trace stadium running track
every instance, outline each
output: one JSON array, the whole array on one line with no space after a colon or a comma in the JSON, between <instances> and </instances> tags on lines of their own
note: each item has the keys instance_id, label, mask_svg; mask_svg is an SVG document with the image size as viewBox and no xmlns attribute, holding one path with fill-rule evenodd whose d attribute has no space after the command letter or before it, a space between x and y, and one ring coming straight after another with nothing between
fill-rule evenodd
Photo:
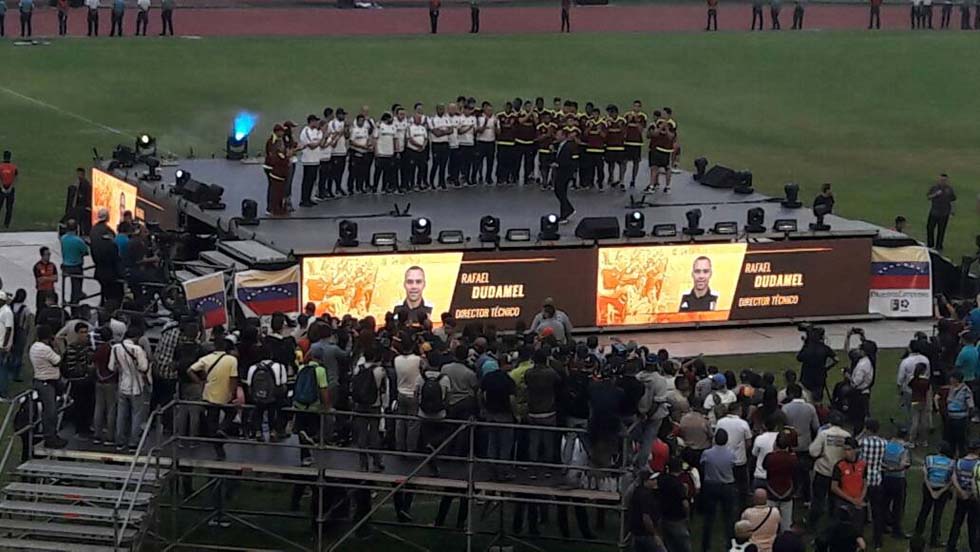
<instances>
[{"instance_id":1,"label":"stadium running track","mask_svg":"<svg viewBox=\"0 0 980 552\"><path fill-rule=\"evenodd\" d=\"M179 36L316 36L339 35L418 35L428 33L429 18L426 7L394 7L382 9L343 9L308 7L280 8L179 8L174 11L175 27ZM706 8L701 4L656 4L642 5L573 7L571 14L573 32L687 32L704 30ZM554 7L540 6L524 7L486 6L481 11L481 34L554 33L559 29L559 9L556 1ZM867 5L811 5L806 9L805 30L865 29L868 21ZM752 9L748 3L727 4L723 2L719 10L719 31L748 31ZM469 29L469 7L443 7L439 23L440 34L465 34ZM909 15L907 6L884 6L881 15L883 30L908 29ZM56 35L56 11L46 7L35 12L34 23L35 38ZM83 9L73 9L70 14L69 35L84 36L86 23ZM784 2L780 18L784 32L791 32L793 3ZM159 10L151 11L149 32L156 35L160 28ZM126 12L125 31L130 36L135 24L135 9ZM7 20L8 36L12 36L18 23L15 11L11 11ZM100 22L104 35L108 34L109 11L104 9ZM952 27L958 27L960 15L956 12ZM940 9L938 5L934 10L937 27ZM765 18L768 27L770 17L766 9Z\"/></svg>"}]
</instances>

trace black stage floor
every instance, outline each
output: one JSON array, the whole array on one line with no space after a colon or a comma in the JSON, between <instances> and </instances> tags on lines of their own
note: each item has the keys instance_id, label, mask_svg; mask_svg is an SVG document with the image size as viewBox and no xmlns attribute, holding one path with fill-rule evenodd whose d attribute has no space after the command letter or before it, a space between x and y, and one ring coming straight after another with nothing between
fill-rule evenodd
<instances>
[{"instance_id":1,"label":"black stage floor","mask_svg":"<svg viewBox=\"0 0 980 552\"><path fill-rule=\"evenodd\" d=\"M557 200L552 192L540 190L537 186L476 186L435 192L417 192L404 195L362 195L325 202L310 208L299 208L289 216L281 218L263 217L259 226L242 227L236 231L239 238L257 240L282 252L300 255L328 254L339 251L335 248L339 220L350 219L358 222L361 246L353 251L372 252L379 249L370 245L371 233L397 232L399 251L418 250L460 249L482 247L478 240L480 218L488 214L500 217L503 232L511 228L529 228L536 238L541 216L557 212ZM807 207L787 210L777 200L761 194L741 195L700 185L687 172L674 175L670 194L660 192L646 197L653 205L644 209L648 234L654 224L673 223L682 229L686 224L685 212L698 207L702 212L701 227L711 229L716 222L735 221L743 228L748 209L758 206L765 210L765 225L771 229L773 221L782 218L797 219L801 236L813 236L807 225L815 220L809 207L816 190L804 188L799 197ZM239 216L242 199L254 198L263 210L265 203L266 181L260 165L215 159L181 160L178 166L162 168L163 182L157 185L164 189L172 185L175 168L190 171L194 180L221 185L224 189L225 210L200 211L195 205L181 203L180 209L210 224L220 224L224 229L232 217ZM569 225L562 227L560 240L544 244L526 243L513 245L518 248L545 245L549 247L581 246L586 243L574 236L575 225L584 217L614 216L621 221L630 208L630 195L639 200L642 193L640 183L648 182L648 173L643 166L636 190L580 190L571 192L571 200L577 210ZM465 245L443 245L436 242L426 246L409 245L411 217L428 217L433 223L433 238L442 230L462 230L469 239ZM898 236L894 232L860 221L827 216L832 231L818 233L822 237L867 235ZM687 236L671 239L638 238L628 243L687 241ZM298 203L301 169L292 182L294 203ZM391 216L396 204L403 212L410 204L409 217ZM157 190L156 199L166 204L166 195ZM709 233L703 239L719 239ZM768 234L755 234L754 238L765 238ZM152 185L140 183L145 190ZM774 233L767 237L785 237Z\"/></svg>"}]
</instances>

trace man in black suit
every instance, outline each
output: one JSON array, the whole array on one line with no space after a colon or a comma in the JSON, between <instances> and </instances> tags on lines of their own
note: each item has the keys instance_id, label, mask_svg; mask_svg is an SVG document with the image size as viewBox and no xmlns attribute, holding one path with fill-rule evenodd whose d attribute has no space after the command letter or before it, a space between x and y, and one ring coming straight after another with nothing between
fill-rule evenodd
<instances>
[{"instance_id":1,"label":"man in black suit","mask_svg":"<svg viewBox=\"0 0 980 552\"><path fill-rule=\"evenodd\" d=\"M570 182L574 179L575 169L573 157L576 144L570 140L563 129L559 129L555 135L558 142L553 166L556 170L556 177L554 191L559 202L560 210L559 221L566 224L575 211L568 199L568 189Z\"/></svg>"}]
</instances>

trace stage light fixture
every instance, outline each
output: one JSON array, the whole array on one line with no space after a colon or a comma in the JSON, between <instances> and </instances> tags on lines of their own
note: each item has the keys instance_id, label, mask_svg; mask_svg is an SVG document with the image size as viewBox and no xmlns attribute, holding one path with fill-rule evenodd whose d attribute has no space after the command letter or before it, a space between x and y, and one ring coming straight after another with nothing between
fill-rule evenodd
<instances>
[{"instance_id":1,"label":"stage light fixture","mask_svg":"<svg viewBox=\"0 0 980 552\"><path fill-rule=\"evenodd\" d=\"M374 233L372 236L371 242L373 246L395 246L397 242L397 235L393 232L382 232L380 233Z\"/></svg>"},{"instance_id":2,"label":"stage light fixture","mask_svg":"<svg viewBox=\"0 0 980 552\"><path fill-rule=\"evenodd\" d=\"M460 230L443 230L438 233L437 241L442 244L461 244L465 242L465 234Z\"/></svg>"},{"instance_id":3,"label":"stage light fixture","mask_svg":"<svg viewBox=\"0 0 980 552\"><path fill-rule=\"evenodd\" d=\"M180 169L175 172L175 178L174 193L181 194L184 188L187 183L191 178L191 172Z\"/></svg>"},{"instance_id":4,"label":"stage light fixture","mask_svg":"<svg viewBox=\"0 0 980 552\"><path fill-rule=\"evenodd\" d=\"M802 207L802 204L799 200L799 185L793 182L791 182L784 185L784 190L785 198L781 203L783 207L794 209Z\"/></svg>"},{"instance_id":5,"label":"stage light fixture","mask_svg":"<svg viewBox=\"0 0 980 552\"><path fill-rule=\"evenodd\" d=\"M241 217L238 223L241 226L254 226L258 225L260 221L258 217L258 205L256 201L247 198L241 201Z\"/></svg>"},{"instance_id":6,"label":"stage light fixture","mask_svg":"<svg viewBox=\"0 0 980 552\"><path fill-rule=\"evenodd\" d=\"M708 160L704 157L700 157L694 160L694 164L696 171L693 177L695 181L699 182L704 175L708 164Z\"/></svg>"},{"instance_id":7,"label":"stage light fixture","mask_svg":"<svg viewBox=\"0 0 980 552\"><path fill-rule=\"evenodd\" d=\"M645 236L645 217L642 211L637 210L629 213L625 216L625 227L623 233L624 237L634 238L643 237Z\"/></svg>"},{"instance_id":8,"label":"stage light fixture","mask_svg":"<svg viewBox=\"0 0 980 552\"><path fill-rule=\"evenodd\" d=\"M554 241L559 239L560 235L558 231L559 227L559 219L557 215L552 213L541 217L540 222L540 231L538 237L539 240L546 241Z\"/></svg>"},{"instance_id":9,"label":"stage light fixture","mask_svg":"<svg viewBox=\"0 0 980 552\"><path fill-rule=\"evenodd\" d=\"M113 162L110 163L109 170L112 170L117 167L128 168L133 166L136 162L136 154L135 150L119 143L113 151L112 156Z\"/></svg>"},{"instance_id":10,"label":"stage light fixture","mask_svg":"<svg viewBox=\"0 0 980 552\"><path fill-rule=\"evenodd\" d=\"M677 237L677 225L670 223L666 224L657 224L652 227L651 236L664 238L667 237Z\"/></svg>"},{"instance_id":11,"label":"stage light fixture","mask_svg":"<svg viewBox=\"0 0 980 552\"><path fill-rule=\"evenodd\" d=\"M226 159L229 160L238 161L244 159L248 156L248 140L247 136L240 139L236 139L235 135L229 135L226 141Z\"/></svg>"},{"instance_id":12,"label":"stage light fixture","mask_svg":"<svg viewBox=\"0 0 980 552\"><path fill-rule=\"evenodd\" d=\"M142 180L155 182L156 181L160 181L162 178L158 171L161 162L155 157L144 157L143 161L147 166L147 172L138 175L138 178Z\"/></svg>"},{"instance_id":13,"label":"stage light fixture","mask_svg":"<svg viewBox=\"0 0 980 552\"><path fill-rule=\"evenodd\" d=\"M531 239L531 230L528 228L511 228L513 229L508 229L505 235L505 239L510 242L529 242Z\"/></svg>"},{"instance_id":14,"label":"stage light fixture","mask_svg":"<svg viewBox=\"0 0 980 552\"><path fill-rule=\"evenodd\" d=\"M221 201L224 190L221 186L213 184L204 184L201 200L198 203L200 208L206 210L219 210L223 209L227 206Z\"/></svg>"},{"instance_id":15,"label":"stage light fixture","mask_svg":"<svg viewBox=\"0 0 980 552\"><path fill-rule=\"evenodd\" d=\"M345 219L339 222L337 245L341 247L356 247L359 245L358 234L358 223Z\"/></svg>"},{"instance_id":16,"label":"stage light fixture","mask_svg":"<svg viewBox=\"0 0 980 552\"><path fill-rule=\"evenodd\" d=\"M723 221L722 222L718 222L713 226L712 233L719 235L737 235L738 231L738 223L734 221Z\"/></svg>"},{"instance_id":17,"label":"stage light fixture","mask_svg":"<svg viewBox=\"0 0 980 552\"><path fill-rule=\"evenodd\" d=\"M773 231L778 232L787 233L796 232L798 227L796 219L776 219L773 226Z\"/></svg>"},{"instance_id":18,"label":"stage light fixture","mask_svg":"<svg viewBox=\"0 0 980 552\"><path fill-rule=\"evenodd\" d=\"M825 224L824 220L825 216L831 213L832 207L826 204L821 204L813 207L813 213L817 220L815 223L810 223L809 226L810 230L815 231L828 231L832 228L829 224Z\"/></svg>"},{"instance_id":19,"label":"stage light fixture","mask_svg":"<svg viewBox=\"0 0 980 552\"><path fill-rule=\"evenodd\" d=\"M480 219L480 233L479 238L481 242L499 243L500 238L500 219L491 215L486 215Z\"/></svg>"},{"instance_id":20,"label":"stage light fixture","mask_svg":"<svg viewBox=\"0 0 980 552\"><path fill-rule=\"evenodd\" d=\"M760 207L755 207L748 210L747 217L747 223L744 230L749 233L761 233L766 231L765 222L765 210Z\"/></svg>"},{"instance_id":21,"label":"stage light fixture","mask_svg":"<svg viewBox=\"0 0 980 552\"><path fill-rule=\"evenodd\" d=\"M740 171L736 173L737 183L734 188L734 193L739 194L746 195L754 193L753 180L753 174L749 171Z\"/></svg>"},{"instance_id":22,"label":"stage light fixture","mask_svg":"<svg viewBox=\"0 0 980 552\"><path fill-rule=\"evenodd\" d=\"M432 241L431 235L432 231L430 220L424 217L420 217L412 220L411 227L411 234L410 243L417 245L423 245L430 244Z\"/></svg>"},{"instance_id":23,"label":"stage light fixture","mask_svg":"<svg viewBox=\"0 0 980 552\"><path fill-rule=\"evenodd\" d=\"M148 157L156 156L157 153L156 140L153 136L144 133L137 137L135 150L137 155L141 157L150 156Z\"/></svg>"},{"instance_id":24,"label":"stage light fixture","mask_svg":"<svg viewBox=\"0 0 980 552\"><path fill-rule=\"evenodd\" d=\"M704 234L704 229L700 228L700 221L702 214L701 209L697 208L688 211L684 214L687 220L687 226L683 229L683 233L692 236Z\"/></svg>"}]
</instances>

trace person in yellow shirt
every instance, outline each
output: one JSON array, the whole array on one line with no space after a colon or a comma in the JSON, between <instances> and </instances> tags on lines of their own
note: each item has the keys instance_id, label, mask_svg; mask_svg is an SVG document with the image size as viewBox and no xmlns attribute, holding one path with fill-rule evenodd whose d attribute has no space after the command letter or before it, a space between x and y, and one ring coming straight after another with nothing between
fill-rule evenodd
<instances>
[{"instance_id":1,"label":"person in yellow shirt","mask_svg":"<svg viewBox=\"0 0 980 552\"><path fill-rule=\"evenodd\" d=\"M203 384L203 400L208 403L205 416L206 434L209 438L227 438L227 429L234 418L234 411L225 409L235 397L239 383L237 354L232 335L215 341L215 351L202 357L189 367L188 374L193 383ZM214 449L219 460L224 460L225 454L222 442L214 442ZM223 422L220 415L224 409L225 413Z\"/></svg>"}]
</instances>

